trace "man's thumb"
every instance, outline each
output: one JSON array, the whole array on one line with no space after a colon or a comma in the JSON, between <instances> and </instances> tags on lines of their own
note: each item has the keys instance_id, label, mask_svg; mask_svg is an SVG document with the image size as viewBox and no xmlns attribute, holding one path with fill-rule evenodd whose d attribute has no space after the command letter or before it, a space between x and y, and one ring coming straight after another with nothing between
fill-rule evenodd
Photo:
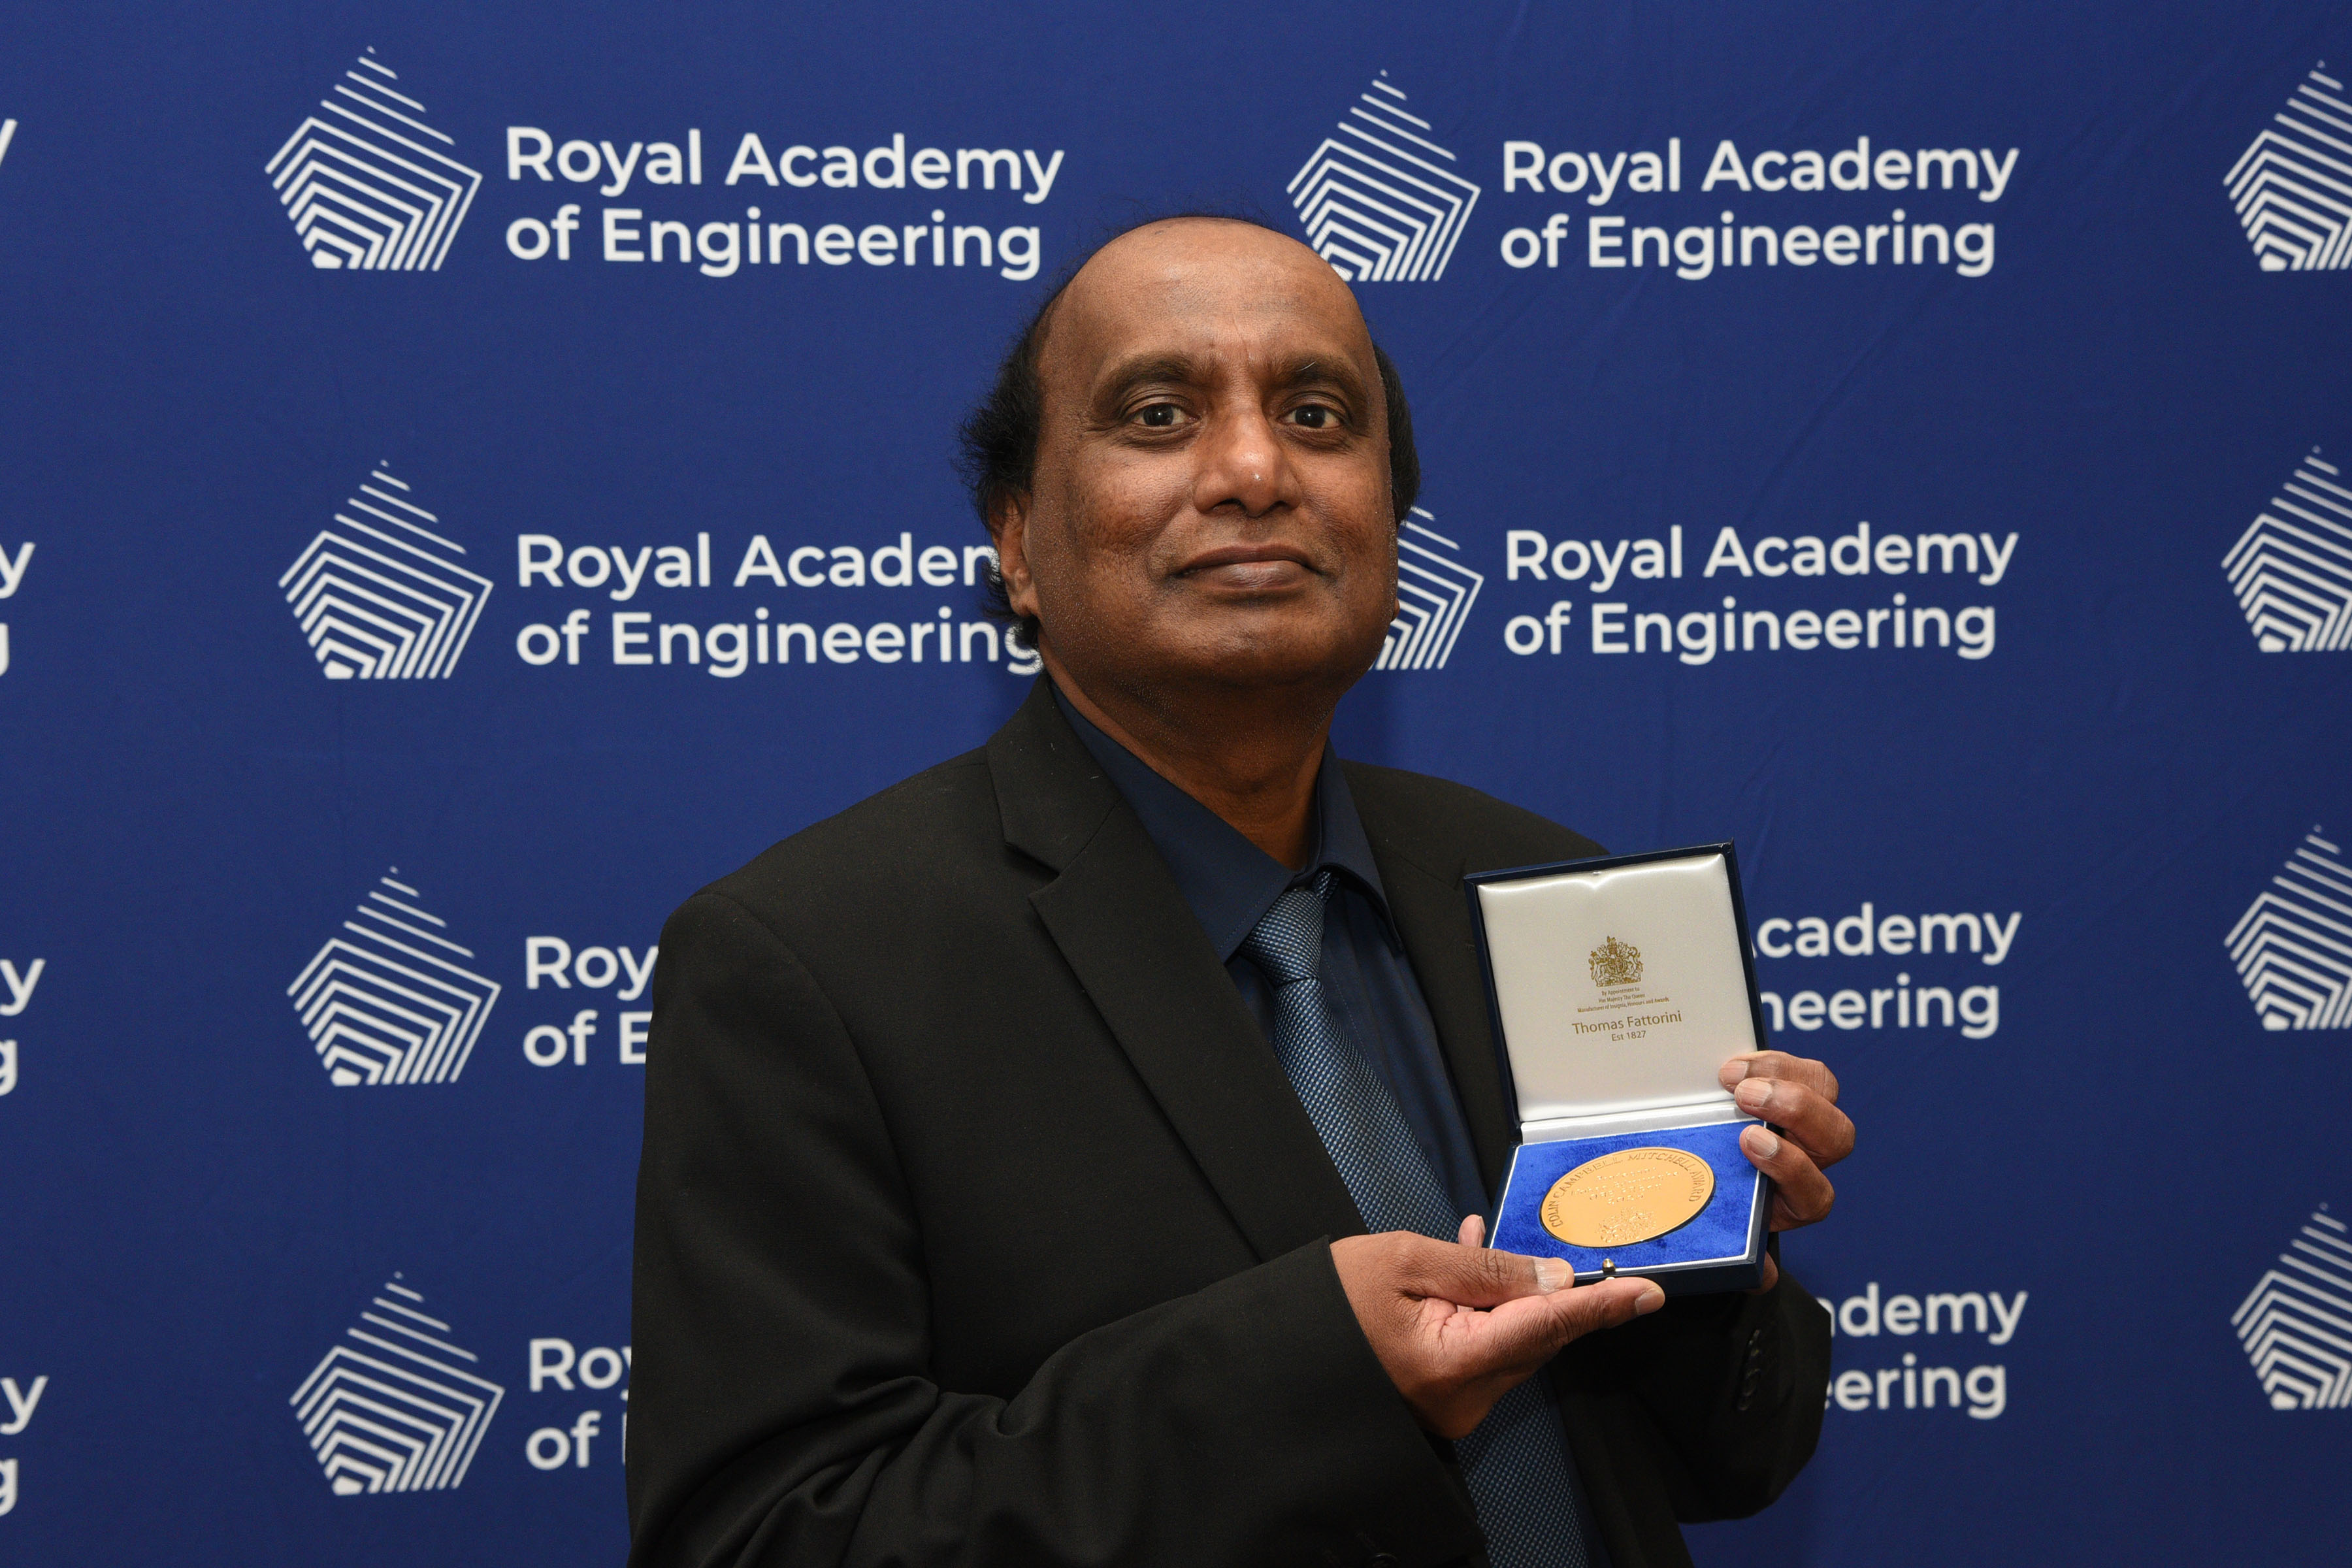
<instances>
[{"instance_id":1,"label":"man's thumb","mask_svg":"<svg viewBox=\"0 0 2352 1568\"><path fill-rule=\"evenodd\" d=\"M1435 1298L1465 1307L1490 1308L1525 1297L1545 1296L1567 1289L1573 1281L1573 1269L1565 1261L1465 1246L1435 1246L1413 1250L1404 1287L1415 1294Z\"/></svg>"}]
</instances>

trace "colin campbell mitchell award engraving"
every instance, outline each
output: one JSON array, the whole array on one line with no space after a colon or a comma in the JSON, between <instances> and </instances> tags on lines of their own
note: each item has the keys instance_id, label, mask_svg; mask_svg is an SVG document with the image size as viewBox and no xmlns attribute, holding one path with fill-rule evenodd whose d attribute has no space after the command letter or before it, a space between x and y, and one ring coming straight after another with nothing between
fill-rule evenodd
<instances>
[{"instance_id":1,"label":"colin campbell mitchell award engraving","mask_svg":"<svg viewBox=\"0 0 2352 1568\"><path fill-rule=\"evenodd\" d=\"M1622 1247L1664 1236L1688 1223L1705 1210L1716 1186L1714 1173L1706 1161L1679 1148L1652 1147L1619 1151L1584 1163L1559 1178L1544 1198L1539 1213L1544 1228L1559 1239L1577 1247Z\"/></svg>"}]
</instances>

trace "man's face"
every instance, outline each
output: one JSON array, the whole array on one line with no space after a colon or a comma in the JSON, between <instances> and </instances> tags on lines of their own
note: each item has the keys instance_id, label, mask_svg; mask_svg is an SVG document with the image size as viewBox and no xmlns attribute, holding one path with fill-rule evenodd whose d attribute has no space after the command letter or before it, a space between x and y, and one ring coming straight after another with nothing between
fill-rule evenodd
<instances>
[{"instance_id":1,"label":"man's face","mask_svg":"<svg viewBox=\"0 0 2352 1568\"><path fill-rule=\"evenodd\" d=\"M1178 687L1301 687L1336 696L1370 667L1396 609L1396 529L1391 497L1386 413L1369 334L1352 297L1327 263L1296 242L1252 226L1185 219L1126 235L1090 260L1055 305L1041 353L1042 432L1032 496L996 521L1013 606L1040 618L1047 662L1087 690L1108 684L1141 693Z\"/></svg>"}]
</instances>

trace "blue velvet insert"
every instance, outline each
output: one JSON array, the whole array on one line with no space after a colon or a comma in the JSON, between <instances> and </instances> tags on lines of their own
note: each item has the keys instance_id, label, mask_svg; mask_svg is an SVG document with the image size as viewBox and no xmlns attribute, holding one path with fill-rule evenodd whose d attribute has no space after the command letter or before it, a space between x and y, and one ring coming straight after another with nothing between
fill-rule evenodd
<instances>
[{"instance_id":1,"label":"blue velvet insert","mask_svg":"<svg viewBox=\"0 0 2352 1568\"><path fill-rule=\"evenodd\" d=\"M1748 1258L1752 1215L1760 1197L1761 1176L1738 1146L1746 1121L1522 1145L1516 1152L1496 1215L1490 1245L1507 1251L1567 1259L1580 1276L1599 1271L1605 1258L1613 1261L1619 1273L1640 1273L1673 1265ZM1680 1228L1652 1240L1607 1249L1571 1247L1544 1229L1538 1214L1542 1202L1559 1178L1586 1162L1622 1149L1672 1146L1705 1158L1716 1174L1716 1190L1706 1210Z\"/></svg>"}]
</instances>

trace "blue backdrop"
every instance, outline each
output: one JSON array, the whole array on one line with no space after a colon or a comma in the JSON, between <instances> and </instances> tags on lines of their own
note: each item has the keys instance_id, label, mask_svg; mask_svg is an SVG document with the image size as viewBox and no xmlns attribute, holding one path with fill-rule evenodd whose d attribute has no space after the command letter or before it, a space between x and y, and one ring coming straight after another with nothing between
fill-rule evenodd
<instances>
[{"instance_id":1,"label":"blue backdrop","mask_svg":"<svg viewBox=\"0 0 2352 1568\"><path fill-rule=\"evenodd\" d=\"M982 624L950 432L1038 292L1106 225L1174 204L1252 202L1347 271L1412 395L1427 484L1408 546L1409 616L1341 718L1344 751L1469 781L1628 850L1735 837L1781 1041L1834 1064L1863 1133L1833 1221L1790 1242L1790 1266L1838 1313L1837 1380L1814 1466L1766 1517L1692 1533L1705 1563L2319 1561L2352 1529L2352 1168L2343 1131L2352 971L2350 668L2352 20L2336 5L1928 5L945 7L16 4L0 16L0 1556L21 1563L616 1563L646 976L667 910L767 844L990 733L1024 693L1031 659Z\"/></svg>"}]
</instances>

